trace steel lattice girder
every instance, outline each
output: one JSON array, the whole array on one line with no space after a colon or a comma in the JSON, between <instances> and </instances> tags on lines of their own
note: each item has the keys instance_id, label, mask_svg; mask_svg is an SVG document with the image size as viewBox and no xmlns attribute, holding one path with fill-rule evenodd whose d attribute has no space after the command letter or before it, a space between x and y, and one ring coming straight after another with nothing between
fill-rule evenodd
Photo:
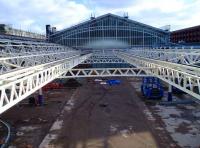
<instances>
[{"instance_id":1,"label":"steel lattice girder","mask_svg":"<svg viewBox=\"0 0 200 148\"><path fill-rule=\"evenodd\" d=\"M138 56L148 58L160 60L167 61L175 63L185 64L188 65L192 65L198 63L200 63L200 49L196 50L198 49L192 50L194 49L186 50L187 49L181 50L176 50L175 52L173 48L173 50L169 49L163 50L158 50L146 49L143 49L139 50L129 50L130 52L136 56Z\"/></svg>"},{"instance_id":2,"label":"steel lattice girder","mask_svg":"<svg viewBox=\"0 0 200 148\"><path fill-rule=\"evenodd\" d=\"M106 77L125 76L129 77L134 76L142 77L146 76L150 76L150 74L148 74L148 71L152 68L148 68L141 67L137 68L99 68L81 69L72 69L66 70L68 71L59 78L71 78L78 77Z\"/></svg>"},{"instance_id":3,"label":"steel lattice girder","mask_svg":"<svg viewBox=\"0 0 200 148\"><path fill-rule=\"evenodd\" d=\"M40 45L42 46L46 45L47 46L61 46L61 45L53 43L43 42L34 41L30 41L16 40L4 39L0 39L0 44L13 45L11 44L20 45L35 45L40 46Z\"/></svg>"},{"instance_id":4,"label":"steel lattice girder","mask_svg":"<svg viewBox=\"0 0 200 148\"><path fill-rule=\"evenodd\" d=\"M148 73L152 74L152 75L157 77L166 82L178 88L183 91L200 100L200 75L195 75L195 73L199 73L199 68L194 69L193 67L190 68L194 70L190 73L189 74L187 70L186 72L183 68L184 65L176 64L176 67L174 67L173 63L155 60L151 60L147 58L143 58L131 55L129 53L117 52L116 54L118 57L123 59L129 63L132 64L145 67L151 68L153 69L148 70Z\"/></svg>"},{"instance_id":5,"label":"steel lattice girder","mask_svg":"<svg viewBox=\"0 0 200 148\"><path fill-rule=\"evenodd\" d=\"M76 51L69 51L67 52L46 53L41 53L39 56L38 54L25 56L9 57L4 58L0 58L1 65L0 72L1 73L6 73L12 70L16 70L21 68L35 66L35 65L39 65L56 61L70 57L75 55L79 55L80 53Z\"/></svg>"},{"instance_id":6,"label":"steel lattice girder","mask_svg":"<svg viewBox=\"0 0 200 148\"><path fill-rule=\"evenodd\" d=\"M2 74L0 75L0 79L3 84L9 82L16 80L34 73L37 71L44 70L42 69L48 68L52 66L61 64L67 62L72 59L75 58L81 57L78 55L74 55L76 56L71 56L71 57L56 61L43 64L38 65L31 67L23 68L11 71L4 74Z\"/></svg>"},{"instance_id":7,"label":"steel lattice girder","mask_svg":"<svg viewBox=\"0 0 200 148\"><path fill-rule=\"evenodd\" d=\"M0 73L4 73L14 69L18 69L22 67L28 67L43 64L59 60L64 59L71 56L80 54L80 52L78 51L73 50L70 48L62 46L54 45L47 43L43 44L35 45L0 45L0 54L1 52L0 61Z\"/></svg>"},{"instance_id":8,"label":"steel lattice girder","mask_svg":"<svg viewBox=\"0 0 200 148\"><path fill-rule=\"evenodd\" d=\"M88 52L92 52L92 56L81 64L91 64L102 63L106 64L115 63L126 63L125 61L121 59L114 55L114 51L116 51L112 49L112 50L107 49L109 50L105 51L107 50L93 50Z\"/></svg>"},{"instance_id":9,"label":"steel lattice girder","mask_svg":"<svg viewBox=\"0 0 200 148\"><path fill-rule=\"evenodd\" d=\"M4 75L9 75L8 76L7 78L12 78L12 73L11 75L7 74L3 75L0 75L0 96L1 94L0 103L0 114L7 110L22 100L42 87L53 80L57 78L67 71L69 69L70 69L79 64L91 56L91 54L87 54L80 57L81 56L77 56L71 59L64 62L51 64L47 65L40 69L36 68L35 72L31 73L28 72L30 71L23 72L25 71L18 71L20 72L20 76L13 80L9 81L6 80L9 80L4 77L7 77ZM13 74L17 73L17 72L13 73Z\"/></svg>"},{"instance_id":10,"label":"steel lattice girder","mask_svg":"<svg viewBox=\"0 0 200 148\"><path fill-rule=\"evenodd\" d=\"M96 58L92 57L94 58L90 58L83 62L82 64L88 64L103 63L108 63L106 64L113 63L127 63L125 61L116 57L110 58Z\"/></svg>"},{"instance_id":11,"label":"steel lattice girder","mask_svg":"<svg viewBox=\"0 0 200 148\"><path fill-rule=\"evenodd\" d=\"M152 59L153 58L147 58L140 56L134 56L136 55L128 52L119 52L122 54L127 55L127 54L132 56L133 57L141 58L139 59L142 60L155 63L157 64L161 64L165 66L166 67L170 67L170 68L178 70L189 73L189 74L196 75L200 76L200 68L188 65L186 65L175 63L165 61ZM137 64L137 60L134 64L137 66L138 62Z\"/></svg>"}]
</instances>

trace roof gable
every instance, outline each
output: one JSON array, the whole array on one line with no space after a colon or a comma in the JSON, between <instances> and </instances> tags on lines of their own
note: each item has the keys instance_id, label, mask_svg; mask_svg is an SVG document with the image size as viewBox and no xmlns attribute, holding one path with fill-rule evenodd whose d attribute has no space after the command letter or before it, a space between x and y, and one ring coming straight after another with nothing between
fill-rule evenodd
<instances>
[{"instance_id":1,"label":"roof gable","mask_svg":"<svg viewBox=\"0 0 200 148\"><path fill-rule=\"evenodd\" d=\"M127 23L133 24L143 27L150 29L156 30L164 33L168 33L168 32L158 28L148 25L142 23L126 18L119 16L109 13L108 14L102 15L93 19L91 19L82 23L80 23L78 24L65 29L58 31L54 34L53 35L61 33L65 31L72 30L70 29L75 29L80 26L87 25L85 24L91 23L95 21L98 21L103 19L107 19L108 17L110 18L117 19L123 21L125 21Z\"/></svg>"}]
</instances>

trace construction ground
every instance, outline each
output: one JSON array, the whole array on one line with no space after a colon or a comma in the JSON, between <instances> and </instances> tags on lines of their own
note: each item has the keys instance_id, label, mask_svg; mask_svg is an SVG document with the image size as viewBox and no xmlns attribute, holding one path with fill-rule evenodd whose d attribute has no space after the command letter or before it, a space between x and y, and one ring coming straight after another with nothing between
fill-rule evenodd
<instances>
[{"instance_id":1,"label":"construction ground","mask_svg":"<svg viewBox=\"0 0 200 148\"><path fill-rule=\"evenodd\" d=\"M2 115L1 119L9 123L11 127L11 133L10 148L171 148L188 147L196 148L200 147L200 105L196 103L173 105L161 105L157 102L146 102L140 91L141 79L139 78L116 78L121 80L121 84L119 85L110 86L95 80L95 78L82 78L79 82L83 85L75 88L71 88L65 87L61 89L52 90L44 92L45 102L43 106L34 106L30 107L28 103L28 99L21 102ZM179 99L189 97L185 94L178 96L173 96ZM0 126L1 135L6 134L6 131Z\"/></svg>"}]
</instances>

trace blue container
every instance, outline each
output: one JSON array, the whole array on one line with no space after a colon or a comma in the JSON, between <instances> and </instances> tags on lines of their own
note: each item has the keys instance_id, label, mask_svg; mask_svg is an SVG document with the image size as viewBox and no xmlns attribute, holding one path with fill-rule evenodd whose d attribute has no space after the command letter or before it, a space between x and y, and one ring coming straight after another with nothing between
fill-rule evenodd
<instances>
[{"instance_id":1,"label":"blue container","mask_svg":"<svg viewBox=\"0 0 200 148\"><path fill-rule=\"evenodd\" d=\"M38 95L38 104L41 106L44 104L43 97L42 95Z\"/></svg>"},{"instance_id":2,"label":"blue container","mask_svg":"<svg viewBox=\"0 0 200 148\"><path fill-rule=\"evenodd\" d=\"M108 80L105 82L111 86L113 85L117 85L121 84L121 81L120 80Z\"/></svg>"},{"instance_id":3,"label":"blue container","mask_svg":"<svg viewBox=\"0 0 200 148\"><path fill-rule=\"evenodd\" d=\"M163 97L164 91L159 79L154 77L146 77L142 79L144 80L143 81L141 87L141 91L143 95L144 96L148 99L161 99Z\"/></svg>"}]
</instances>

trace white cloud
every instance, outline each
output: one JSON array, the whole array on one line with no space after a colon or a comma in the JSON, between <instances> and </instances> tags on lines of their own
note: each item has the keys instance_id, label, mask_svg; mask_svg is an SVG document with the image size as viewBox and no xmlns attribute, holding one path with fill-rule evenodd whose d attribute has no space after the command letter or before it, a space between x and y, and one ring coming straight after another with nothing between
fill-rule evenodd
<instances>
[{"instance_id":1,"label":"white cloud","mask_svg":"<svg viewBox=\"0 0 200 148\"><path fill-rule=\"evenodd\" d=\"M161 0L135 0L130 4L124 7L112 8L98 7L95 9L97 14L102 14L102 12L111 12L117 14L123 15L124 12L128 12L130 18L153 26L158 27L166 25L171 25L173 30L189 27L197 25L200 25L200 0L189 0L191 1L183 0L165 0L167 1Z\"/></svg>"},{"instance_id":2,"label":"white cloud","mask_svg":"<svg viewBox=\"0 0 200 148\"><path fill-rule=\"evenodd\" d=\"M136 1L138 2L131 7L127 9L130 11L132 11L132 9L135 13L139 13L145 10L147 11L148 10L160 10L160 12L167 13L175 13L183 10L186 6L184 1L182 0L164 0L166 1L160 0L138 0L140 1Z\"/></svg>"},{"instance_id":3,"label":"white cloud","mask_svg":"<svg viewBox=\"0 0 200 148\"><path fill-rule=\"evenodd\" d=\"M44 33L46 24L51 24L59 29L62 29L78 23L89 18L90 14L94 13L98 16L107 13L112 13L117 14L122 16L124 12L128 12L131 19L152 25L157 27L169 24L171 24L173 29L177 29L196 25L200 25L200 0L165 0L129 0L122 2L118 2L118 0L101 0L100 2L97 0L83 0L81 1L71 0L15 0L0 0L0 23L4 23L13 24L19 28L20 25L22 28Z\"/></svg>"},{"instance_id":4,"label":"white cloud","mask_svg":"<svg viewBox=\"0 0 200 148\"><path fill-rule=\"evenodd\" d=\"M50 24L58 26L58 29L63 29L61 28L67 27L86 18L90 15L90 11L87 7L82 4L76 3L75 1L69 0L58 0L60 1L52 0L28 0L30 1L22 0L18 0L14 1L10 0L0 0L0 5L3 5L4 9L4 10L0 9L0 20L2 24L4 20L4 22L10 24L15 24L12 26L17 26L19 29L19 26L25 29L29 28L33 31L37 31L41 30L45 31L45 26L46 24ZM38 25L42 28L44 29L38 29Z\"/></svg>"},{"instance_id":5,"label":"white cloud","mask_svg":"<svg viewBox=\"0 0 200 148\"><path fill-rule=\"evenodd\" d=\"M26 19L22 21L22 24L26 26L28 26L32 25L35 21L32 19Z\"/></svg>"}]
</instances>

